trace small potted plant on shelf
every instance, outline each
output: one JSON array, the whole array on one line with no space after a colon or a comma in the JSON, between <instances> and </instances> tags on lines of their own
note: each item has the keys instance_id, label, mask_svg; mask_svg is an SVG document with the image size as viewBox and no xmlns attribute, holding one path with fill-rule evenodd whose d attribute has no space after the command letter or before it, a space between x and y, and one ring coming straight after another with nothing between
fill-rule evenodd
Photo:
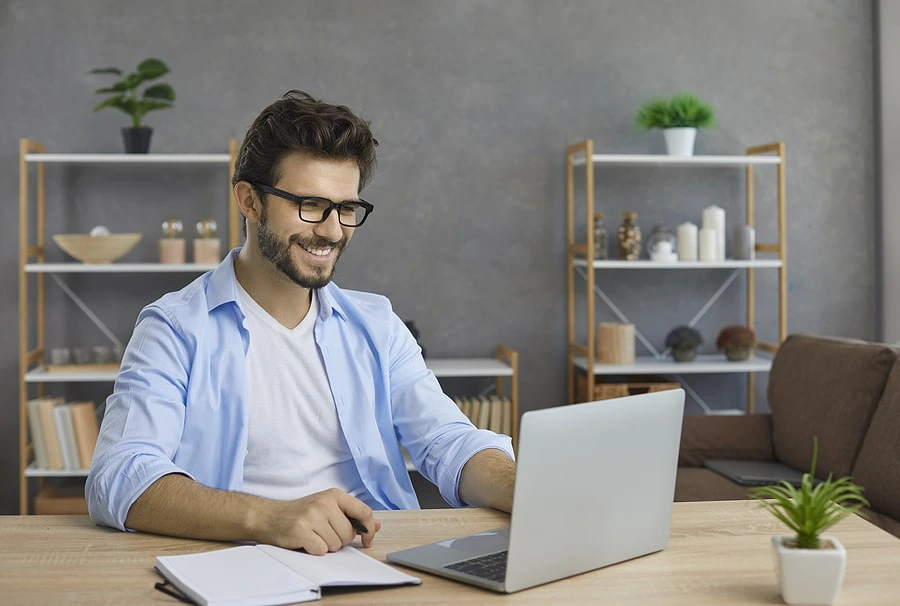
<instances>
[{"instance_id":1,"label":"small potted plant on shelf","mask_svg":"<svg viewBox=\"0 0 900 606\"><path fill-rule=\"evenodd\" d=\"M741 325L731 325L723 328L720 332L717 338L716 343L717 350L724 352L728 360L733 361L743 361L748 359L756 345L756 336L754 331L749 327Z\"/></svg>"},{"instance_id":2,"label":"small potted plant on shelf","mask_svg":"<svg viewBox=\"0 0 900 606\"><path fill-rule=\"evenodd\" d=\"M702 335L694 328L686 325L682 325L671 330L666 337L665 342L665 346L670 349L674 360L680 362L689 362L695 359L697 351L697 347L703 343Z\"/></svg>"},{"instance_id":3,"label":"small potted plant on shelf","mask_svg":"<svg viewBox=\"0 0 900 606\"><path fill-rule=\"evenodd\" d=\"M136 71L123 77L123 71L116 67L98 68L91 70L90 74L113 74L122 78L109 87L96 90L97 94L111 95L93 108L95 112L108 107L117 109L132 117L132 126L121 128L126 153L148 153L153 128L142 125L142 119L149 111L172 108L175 94L171 84L159 83L146 87L139 97L137 89L141 84L159 78L169 72L168 66L159 59L147 58L138 65Z\"/></svg>"},{"instance_id":4,"label":"small potted plant on shelf","mask_svg":"<svg viewBox=\"0 0 900 606\"><path fill-rule=\"evenodd\" d=\"M829 474L826 480L817 483L815 476L817 457L817 441L814 437L811 470L803 475L799 489L787 482L750 489L747 496L759 500L761 505L793 532L793 536L773 536L771 540L776 556L777 570L782 597L787 604L832 604L841 586L846 562L846 551L837 538L819 534L844 518L870 505L862 495L863 489L848 477L835 479Z\"/></svg>"},{"instance_id":5,"label":"small potted plant on shelf","mask_svg":"<svg viewBox=\"0 0 900 606\"><path fill-rule=\"evenodd\" d=\"M634 119L636 126L644 130L657 128L663 130L668 154L675 156L692 156L697 130L715 126L715 112L712 106L691 93L679 93L669 98L655 97L641 106Z\"/></svg>"}]
</instances>

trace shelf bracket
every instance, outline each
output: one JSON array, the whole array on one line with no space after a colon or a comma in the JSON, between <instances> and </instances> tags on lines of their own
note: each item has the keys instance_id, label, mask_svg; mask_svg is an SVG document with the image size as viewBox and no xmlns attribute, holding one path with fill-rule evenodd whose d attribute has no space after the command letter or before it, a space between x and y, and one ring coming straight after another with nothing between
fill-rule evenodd
<instances>
[{"instance_id":1,"label":"shelf bracket","mask_svg":"<svg viewBox=\"0 0 900 606\"><path fill-rule=\"evenodd\" d=\"M117 348L121 350L123 346L121 342L79 296L56 274L50 273L51 278L63 291L87 316L113 344Z\"/></svg>"}]
</instances>

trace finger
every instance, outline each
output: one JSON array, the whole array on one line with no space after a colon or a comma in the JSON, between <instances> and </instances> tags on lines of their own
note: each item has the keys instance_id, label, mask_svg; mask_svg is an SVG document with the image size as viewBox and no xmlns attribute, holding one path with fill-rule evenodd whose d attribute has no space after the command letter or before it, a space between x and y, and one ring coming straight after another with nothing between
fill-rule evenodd
<instances>
[{"instance_id":1,"label":"finger","mask_svg":"<svg viewBox=\"0 0 900 606\"><path fill-rule=\"evenodd\" d=\"M311 532L302 539L300 547L308 553L312 555L325 555L329 550L328 545L324 539L318 534L314 532Z\"/></svg>"},{"instance_id":2,"label":"finger","mask_svg":"<svg viewBox=\"0 0 900 606\"><path fill-rule=\"evenodd\" d=\"M356 531L347 517L340 509L335 507L334 511L329 514L328 521L331 532L341 544L336 549L353 541L356 535Z\"/></svg>"},{"instance_id":3,"label":"finger","mask_svg":"<svg viewBox=\"0 0 900 606\"><path fill-rule=\"evenodd\" d=\"M334 528L329 525L329 526L321 528L318 532L319 535L326 544L328 552L335 552L342 548L345 544L350 542L344 540L341 535L336 532Z\"/></svg>"},{"instance_id":4,"label":"finger","mask_svg":"<svg viewBox=\"0 0 900 606\"><path fill-rule=\"evenodd\" d=\"M371 508L362 501L342 491L335 491L334 494L337 504L343 512L345 516L355 518L372 533L375 526L374 514Z\"/></svg>"},{"instance_id":5,"label":"finger","mask_svg":"<svg viewBox=\"0 0 900 606\"><path fill-rule=\"evenodd\" d=\"M381 521L375 520L373 526L369 527L370 529L369 533L360 533L363 548L367 548L371 547L374 541L375 534L380 530L381 526Z\"/></svg>"}]
</instances>

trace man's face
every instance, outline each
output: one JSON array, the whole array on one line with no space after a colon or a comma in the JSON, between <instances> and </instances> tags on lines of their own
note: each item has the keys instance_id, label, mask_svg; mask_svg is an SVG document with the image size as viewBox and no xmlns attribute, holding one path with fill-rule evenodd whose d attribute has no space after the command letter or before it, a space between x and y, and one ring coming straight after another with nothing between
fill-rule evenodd
<instances>
[{"instance_id":1,"label":"man's face","mask_svg":"<svg viewBox=\"0 0 900 606\"><path fill-rule=\"evenodd\" d=\"M300 221L298 206L292 202L272 195L266 195L257 230L258 245L262 256L274 265L279 272L301 287L312 289L324 287L331 279L338 259L356 228L339 225L337 210L332 210L325 222L316 224ZM279 180L272 186L300 196L318 196L338 202L358 199L359 169L355 162L317 159L298 153L292 153L281 160Z\"/></svg>"}]
</instances>

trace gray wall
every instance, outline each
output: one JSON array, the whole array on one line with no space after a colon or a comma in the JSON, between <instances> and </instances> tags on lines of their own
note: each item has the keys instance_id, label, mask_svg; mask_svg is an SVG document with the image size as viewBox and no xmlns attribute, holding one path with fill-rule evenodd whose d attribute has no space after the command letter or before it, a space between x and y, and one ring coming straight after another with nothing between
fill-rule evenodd
<instances>
[{"instance_id":1,"label":"gray wall","mask_svg":"<svg viewBox=\"0 0 900 606\"><path fill-rule=\"evenodd\" d=\"M636 107L650 96L689 89L718 107L720 126L698 138L697 153L741 153L745 146L781 139L788 149L789 329L873 338L875 298L872 9L869 1L693 0L612 2L608 1L279 2L94 0L86 2L8 0L0 4L0 59L4 76L0 96L0 183L8 201L0 228L4 290L0 297L0 326L8 337L0 349L3 414L0 513L17 512L16 408L17 390L17 139L26 136L40 140L53 152L118 152L125 116L111 111L91 113L99 80L85 73L94 66L131 67L146 56L158 56L171 64L178 108L149 115L155 152L223 152L230 136L240 138L257 111L285 90L297 86L370 117L381 146L377 175L365 193L378 207L344 257L335 279L345 287L385 293L403 318L416 320L430 356L486 356L499 341L521 351L523 411L556 404L565 399L564 148L571 142L592 137L599 152L661 152L661 135L636 132L630 125ZM153 260L159 222L175 211L189 224L212 213L225 223L223 168L70 167L48 168L49 233L83 231L101 222L115 231L142 231L146 238L127 260ZM730 224L742 213L743 173L730 170L606 169L598 175L598 194L614 228L621 210L638 210L646 234L655 222L699 221L701 208L714 202L726 208ZM687 321L725 276L714 272L675 277L626 271L612 276L607 290L657 344L674 324ZM174 276L94 276L67 279L125 340L141 305L185 281ZM48 284L48 345L100 344L102 336ZM736 286L700 325L710 351L719 327L743 319L743 290ZM727 407L742 402L743 381L721 376L693 382L714 406ZM774 336L774 274L760 279L762 336ZM761 240L774 238L771 178L760 180ZM73 386L72 392L102 398L108 386ZM50 243L50 257L64 258Z\"/></svg>"},{"instance_id":2,"label":"gray wall","mask_svg":"<svg viewBox=\"0 0 900 606\"><path fill-rule=\"evenodd\" d=\"M877 1L878 82L876 99L878 110L876 135L879 143L878 182L880 186L880 261L882 270L881 297L881 329L879 338L887 342L900 343L900 240L896 236L896 229L900 221L900 173L893 169L900 164L900 122L894 109L900 105L900 77L897 72L900 65L900 5L896 1Z\"/></svg>"}]
</instances>

